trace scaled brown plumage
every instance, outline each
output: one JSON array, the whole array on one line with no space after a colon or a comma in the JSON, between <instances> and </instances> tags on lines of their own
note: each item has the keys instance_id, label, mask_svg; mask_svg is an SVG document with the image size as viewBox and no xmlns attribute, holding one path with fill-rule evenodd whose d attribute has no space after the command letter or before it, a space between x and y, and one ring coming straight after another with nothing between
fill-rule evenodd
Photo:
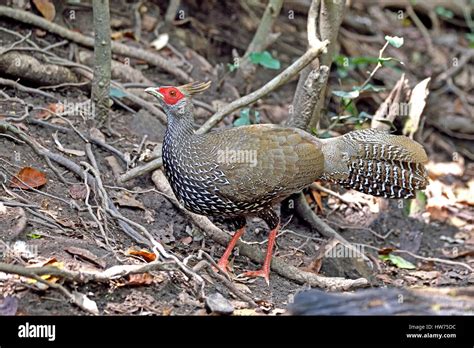
<instances>
[{"instance_id":1,"label":"scaled brown plumage","mask_svg":"<svg viewBox=\"0 0 474 348\"><path fill-rule=\"evenodd\" d=\"M279 219L272 207L293 193L297 192L318 179L330 181L373 195L391 198L411 198L417 190L424 189L427 183L426 174L423 164L427 162L427 156L421 145L406 137L392 135L372 129L354 131L342 136L329 139L319 139L299 129L265 124L218 130L205 134L194 134L194 120L191 96L208 88L210 83L192 83L179 87L166 86L157 88L147 88L147 92L157 97L168 117L168 126L163 145L163 163L165 173L175 194L186 208L198 214L228 218L233 219L238 230L232 239L219 263L221 270L226 271L228 257L238 239L243 234L246 216L257 216L265 220L271 230L266 257L262 270L255 272L246 272L250 276L263 276L268 282L272 250L279 223Z\"/></svg>"}]
</instances>

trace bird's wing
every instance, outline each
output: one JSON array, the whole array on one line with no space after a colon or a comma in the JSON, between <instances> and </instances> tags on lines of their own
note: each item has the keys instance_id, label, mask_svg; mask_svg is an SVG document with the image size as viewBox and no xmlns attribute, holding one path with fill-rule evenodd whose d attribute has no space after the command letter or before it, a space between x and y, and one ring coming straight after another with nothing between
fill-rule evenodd
<instances>
[{"instance_id":1,"label":"bird's wing","mask_svg":"<svg viewBox=\"0 0 474 348\"><path fill-rule=\"evenodd\" d=\"M297 129L272 125L255 125L235 128L207 134L205 140L209 150L208 156L214 157L226 179L226 183L218 184L219 193L223 198L242 203L265 201L272 202L299 190L310 184L320 176L324 165L324 161L318 140L307 133Z\"/></svg>"}]
</instances>

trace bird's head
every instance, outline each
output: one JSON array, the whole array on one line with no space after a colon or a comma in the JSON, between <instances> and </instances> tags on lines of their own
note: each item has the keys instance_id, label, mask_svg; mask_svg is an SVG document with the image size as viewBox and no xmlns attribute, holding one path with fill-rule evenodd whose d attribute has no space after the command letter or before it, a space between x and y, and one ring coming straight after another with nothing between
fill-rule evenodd
<instances>
[{"instance_id":1,"label":"bird's head","mask_svg":"<svg viewBox=\"0 0 474 348\"><path fill-rule=\"evenodd\" d=\"M203 91L210 87L211 82L193 82L185 85L173 87L173 86L149 87L144 91L156 97L166 113L180 114L185 111L190 104L189 101L190 97Z\"/></svg>"}]
</instances>

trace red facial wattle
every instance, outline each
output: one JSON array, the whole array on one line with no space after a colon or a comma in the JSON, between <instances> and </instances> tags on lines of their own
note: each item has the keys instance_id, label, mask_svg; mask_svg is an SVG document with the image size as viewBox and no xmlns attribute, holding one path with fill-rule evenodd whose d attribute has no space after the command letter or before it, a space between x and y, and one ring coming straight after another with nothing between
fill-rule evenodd
<instances>
[{"instance_id":1,"label":"red facial wattle","mask_svg":"<svg viewBox=\"0 0 474 348\"><path fill-rule=\"evenodd\" d=\"M173 87L162 87L158 89L159 92L163 97L164 102L169 105L173 105L175 104L183 98L184 98L184 94L177 88Z\"/></svg>"}]
</instances>

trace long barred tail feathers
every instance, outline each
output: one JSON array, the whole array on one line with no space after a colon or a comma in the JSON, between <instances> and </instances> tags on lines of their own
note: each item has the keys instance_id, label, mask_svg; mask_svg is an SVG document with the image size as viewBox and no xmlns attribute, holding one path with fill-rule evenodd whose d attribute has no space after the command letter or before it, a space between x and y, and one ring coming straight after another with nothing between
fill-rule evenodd
<instances>
[{"instance_id":1,"label":"long barred tail feathers","mask_svg":"<svg viewBox=\"0 0 474 348\"><path fill-rule=\"evenodd\" d=\"M414 141L406 137L393 135L372 129L358 131L354 131L340 137L326 140L323 144L323 150L325 157L325 171L322 179L337 183L347 188L354 189L375 196L381 196L387 198L411 198L415 196L417 190L423 190L427 184L427 174L424 165L428 159L422 146Z\"/></svg>"}]
</instances>

